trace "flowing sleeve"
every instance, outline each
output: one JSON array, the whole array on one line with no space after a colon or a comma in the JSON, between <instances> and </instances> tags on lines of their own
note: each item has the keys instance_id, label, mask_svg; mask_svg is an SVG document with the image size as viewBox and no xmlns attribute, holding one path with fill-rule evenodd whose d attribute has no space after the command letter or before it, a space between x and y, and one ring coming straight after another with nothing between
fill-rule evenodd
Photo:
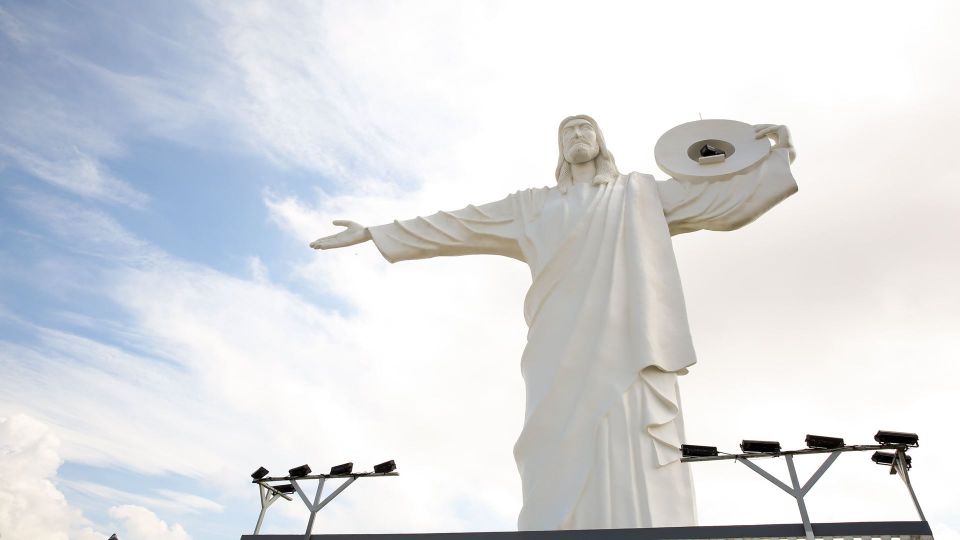
<instances>
[{"instance_id":1,"label":"flowing sleeve","mask_svg":"<svg viewBox=\"0 0 960 540\"><path fill-rule=\"evenodd\" d=\"M517 202L515 193L502 200L478 206L469 205L462 209L449 212L442 211L429 216L400 221L369 228L372 239L386 260L392 263L404 260L424 259L439 256L453 256L477 254L501 255L524 261L524 257L518 241L522 233L517 216Z\"/></svg>"},{"instance_id":2,"label":"flowing sleeve","mask_svg":"<svg viewBox=\"0 0 960 540\"><path fill-rule=\"evenodd\" d=\"M690 182L673 179L656 183L671 235L675 235L704 229L722 231L734 230L752 222L768 210L797 191L797 184L791 173L788 149L777 148L758 166L747 172L725 180L710 182Z\"/></svg>"}]
</instances>

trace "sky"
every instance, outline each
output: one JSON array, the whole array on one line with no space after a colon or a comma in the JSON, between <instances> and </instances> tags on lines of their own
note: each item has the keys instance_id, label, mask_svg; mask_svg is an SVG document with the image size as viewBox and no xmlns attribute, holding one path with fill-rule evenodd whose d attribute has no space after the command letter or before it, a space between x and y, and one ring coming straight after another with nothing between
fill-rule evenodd
<instances>
[{"instance_id":1,"label":"sky","mask_svg":"<svg viewBox=\"0 0 960 540\"><path fill-rule=\"evenodd\" d=\"M699 363L681 380L687 441L735 452L741 439L780 440L785 448L801 448L806 433L842 436L847 442L869 444L878 428L919 433L911 479L937 538L960 538L960 484L951 452L960 445L956 424L960 340L960 186L956 156L960 143L960 41L955 32L960 10L953 2L474 2L0 1L0 478L0 532L4 539L103 539L115 532L124 540L234 539L253 530L260 504L248 474L262 464L276 474L306 462L317 471L351 460L359 471L395 458L400 477L358 481L319 514L315 532L412 532L514 530L522 496L511 449L522 425L524 396L518 361L526 338L521 303L530 278L524 265L502 257L458 257L389 265L369 243L319 254L306 246L342 218L370 225L496 200L515 190L552 185L558 121L573 113L596 117L621 171L659 172L652 147L665 130L700 117L789 125L799 155L793 167L800 192L740 231L691 233L674 239ZM813 521L915 520L907 489L863 454L843 455L807 498ZM693 464L701 525L797 522L794 501L740 464ZM263 532L300 532L307 514L297 500L271 506ZM802 476L816 469L819 459L797 459ZM784 479L782 459L763 464Z\"/></svg>"}]
</instances>

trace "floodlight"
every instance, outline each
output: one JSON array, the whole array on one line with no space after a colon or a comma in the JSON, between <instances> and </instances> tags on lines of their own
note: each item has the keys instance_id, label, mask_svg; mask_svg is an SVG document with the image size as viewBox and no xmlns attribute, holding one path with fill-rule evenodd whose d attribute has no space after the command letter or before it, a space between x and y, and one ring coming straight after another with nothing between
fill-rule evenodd
<instances>
[{"instance_id":1,"label":"floodlight","mask_svg":"<svg viewBox=\"0 0 960 540\"><path fill-rule=\"evenodd\" d=\"M290 469L289 472L290 477L300 477L304 476L309 475L312 471L308 464L303 465Z\"/></svg>"},{"instance_id":2,"label":"floodlight","mask_svg":"<svg viewBox=\"0 0 960 540\"><path fill-rule=\"evenodd\" d=\"M809 448L828 449L836 449L844 446L844 440L841 438L813 435L808 434L805 440L806 444Z\"/></svg>"},{"instance_id":3,"label":"floodlight","mask_svg":"<svg viewBox=\"0 0 960 540\"><path fill-rule=\"evenodd\" d=\"M682 444L681 449L683 457L711 457L719 455L716 447Z\"/></svg>"},{"instance_id":4,"label":"floodlight","mask_svg":"<svg viewBox=\"0 0 960 540\"><path fill-rule=\"evenodd\" d=\"M710 157L718 155L725 155L724 151L709 144L704 144L699 151L699 155L702 157Z\"/></svg>"},{"instance_id":5,"label":"floodlight","mask_svg":"<svg viewBox=\"0 0 960 540\"><path fill-rule=\"evenodd\" d=\"M290 494L295 492L295 487L291 484L281 484L278 485L269 486L280 493Z\"/></svg>"},{"instance_id":6,"label":"floodlight","mask_svg":"<svg viewBox=\"0 0 960 540\"><path fill-rule=\"evenodd\" d=\"M892 465L896 458L896 454L890 452L876 451L871 458L877 465ZM912 467L912 457L908 455L905 455L907 467Z\"/></svg>"},{"instance_id":7,"label":"floodlight","mask_svg":"<svg viewBox=\"0 0 960 540\"><path fill-rule=\"evenodd\" d=\"M329 475L347 475L351 473L353 468L353 462L349 462L343 464L331 467Z\"/></svg>"},{"instance_id":8,"label":"floodlight","mask_svg":"<svg viewBox=\"0 0 960 540\"><path fill-rule=\"evenodd\" d=\"M892 431L887 431L879 430L875 436L875 440L881 444L902 445L912 446L914 447L918 446L918 435L913 433L898 432Z\"/></svg>"},{"instance_id":9,"label":"floodlight","mask_svg":"<svg viewBox=\"0 0 960 540\"><path fill-rule=\"evenodd\" d=\"M388 473L392 472L396 470L396 465L394 460L390 460L383 463L378 464L374 466L374 472L381 474Z\"/></svg>"},{"instance_id":10,"label":"floodlight","mask_svg":"<svg viewBox=\"0 0 960 540\"><path fill-rule=\"evenodd\" d=\"M781 450L781 446L779 442L773 441L743 440L740 446L742 451L746 453L779 453Z\"/></svg>"},{"instance_id":11,"label":"floodlight","mask_svg":"<svg viewBox=\"0 0 960 540\"><path fill-rule=\"evenodd\" d=\"M261 466L256 471L251 474L251 477L255 480L259 480L265 477L269 472L267 469Z\"/></svg>"}]
</instances>

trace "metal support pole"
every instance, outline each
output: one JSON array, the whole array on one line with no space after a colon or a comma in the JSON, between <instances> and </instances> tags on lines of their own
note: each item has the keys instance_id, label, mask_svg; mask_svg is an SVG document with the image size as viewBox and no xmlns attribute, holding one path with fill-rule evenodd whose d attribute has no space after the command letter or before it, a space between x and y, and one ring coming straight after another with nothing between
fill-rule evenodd
<instances>
[{"instance_id":1,"label":"metal support pole","mask_svg":"<svg viewBox=\"0 0 960 540\"><path fill-rule=\"evenodd\" d=\"M744 464L781 489L791 496L795 496L793 490L788 486L772 475L746 458L741 458L736 460Z\"/></svg>"},{"instance_id":2,"label":"metal support pole","mask_svg":"<svg viewBox=\"0 0 960 540\"><path fill-rule=\"evenodd\" d=\"M258 536L267 510L277 499L282 498L289 500L292 500L282 493L273 489L269 489L262 484L258 484L260 494L261 508L255 529L253 534Z\"/></svg>"},{"instance_id":3,"label":"metal support pole","mask_svg":"<svg viewBox=\"0 0 960 540\"><path fill-rule=\"evenodd\" d=\"M315 496L312 503L309 500L297 481L292 478L291 482L310 513L310 515L305 533L305 540L309 540L315 520L316 514L357 479L357 477L350 477L328 496L321 501L320 499L326 478L320 478Z\"/></svg>"},{"instance_id":4,"label":"metal support pole","mask_svg":"<svg viewBox=\"0 0 960 540\"><path fill-rule=\"evenodd\" d=\"M836 460L840 456L841 452L837 451L830 454L830 455L810 478L803 487L801 492L804 497L825 472Z\"/></svg>"},{"instance_id":5,"label":"metal support pole","mask_svg":"<svg viewBox=\"0 0 960 540\"><path fill-rule=\"evenodd\" d=\"M907 487L921 521L926 521L925 517L922 511L915 493L909 478L908 469L909 468L906 459L906 454L904 449L901 448L896 450L896 457L893 466L893 468Z\"/></svg>"},{"instance_id":6,"label":"metal support pole","mask_svg":"<svg viewBox=\"0 0 960 540\"><path fill-rule=\"evenodd\" d=\"M785 457L793 488L793 494L797 502L804 528L807 540L815 540L809 516L806 508L802 490L798 478L792 455L786 455Z\"/></svg>"},{"instance_id":7,"label":"metal support pole","mask_svg":"<svg viewBox=\"0 0 960 540\"><path fill-rule=\"evenodd\" d=\"M784 491L796 500L804 528L806 540L815 540L804 497L840 455L840 450L831 453L814 474L809 478L805 484L801 487L793 460L793 454L784 454L790 476L792 486L787 485L765 470L752 462L749 458L742 456L737 456L736 461L742 463Z\"/></svg>"}]
</instances>

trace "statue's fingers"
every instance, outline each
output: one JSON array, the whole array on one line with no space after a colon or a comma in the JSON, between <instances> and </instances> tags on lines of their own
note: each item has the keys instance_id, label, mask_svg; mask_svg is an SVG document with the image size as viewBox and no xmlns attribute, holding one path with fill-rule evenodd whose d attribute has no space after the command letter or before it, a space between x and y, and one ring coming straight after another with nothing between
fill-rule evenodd
<instances>
[{"instance_id":1,"label":"statue's fingers","mask_svg":"<svg viewBox=\"0 0 960 540\"><path fill-rule=\"evenodd\" d=\"M336 226L348 227L352 224L354 224L354 222L349 220L335 220L331 223Z\"/></svg>"},{"instance_id":2,"label":"statue's fingers","mask_svg":"<svg viewBox=\"0 0 960 540\"><path fill-rule=\"evenodd\" d=\"M777 131L779 126L771 125L767 125L767 126L757 131L755 137L759 139Z\"/></svg>"}]
</instances>

